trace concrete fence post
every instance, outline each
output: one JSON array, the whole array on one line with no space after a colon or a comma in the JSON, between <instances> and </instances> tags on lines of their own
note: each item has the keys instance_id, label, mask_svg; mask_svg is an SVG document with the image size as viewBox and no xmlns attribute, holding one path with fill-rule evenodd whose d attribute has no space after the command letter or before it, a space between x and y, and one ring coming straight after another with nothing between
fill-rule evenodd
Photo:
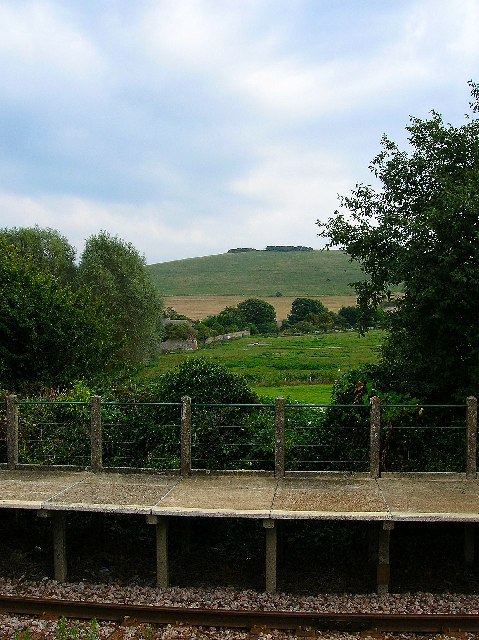
<instances>
[{"instance_id":1,"label":"concrete fence post","mask_svg":"<svg viewBox=\"0 0 479 640\"><path fill-rule=\"evenodd\" d=\"M471 480L476 478L476 464L477 442L477 398L470 396L467 400L466 427L466 478Z\"/></svg>"},{"instance_id":2,"label":"concrete fence post","mask_svg":"<svg viewBox=\"0 0 479 640\"><path fill-rule=\"evenodd\" d=\"M192 423L191 402L191 398L187 396L182 397L181 418L181 476L187 476L191 474L191 433Z\"/></svg>"},{"instance_id":3,"label":"concrete fence post","mask_svg":"<svg viewBox=\"0 0 479 640\"><path fill-rule=\"evenodd\" d=\"M285 399L280 396L275 399L275 477L284 477L285 473Z\"/></svg>"},{"instance_id":4,"label":"concrete fence post","mask_svg":"<svg viewBox=\"0 0 479 640\"><path fill-rule=\"evenodd\" d=\"M101 396L90 396L90 403L91 431L90 435L91 443L91 470L94 472L100 472L102 469L102 432L101 409Z\"/></svg>"},{"instance_id":5,"label":"concrete fence post","mask_svg":"<svg viewBox=\"0 0 479 640\"><path fill-rule=\"evenodd\" d=\"M7 398L6 412L7 422L7 468L13 471L18 463L18 407L16 401L18 396L14 395L8 395Z\"/></svg>"},{"instance_id":6,"label":"concrete fence post","mask_svg":"<svg viewBox=\"0 0 479 640\"><path fill-rule=\"evenodd\" d=\"M377 478L380 476L380 422L381 418L380 409L380 399L376 396L370 397L370 477Z\"/></svg>"}]
</instances>

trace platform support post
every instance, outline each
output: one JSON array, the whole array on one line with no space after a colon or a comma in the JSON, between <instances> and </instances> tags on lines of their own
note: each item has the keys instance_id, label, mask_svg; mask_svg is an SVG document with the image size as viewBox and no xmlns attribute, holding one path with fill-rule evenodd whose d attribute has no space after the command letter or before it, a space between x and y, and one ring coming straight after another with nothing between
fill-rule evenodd
<instances>
[{"instance_id":1,"label":"platform support post","mask_svg":"<svg viewBox=\"0 0 479 640\"><path fill-rule=\"evenodd\" d=\"M280 396L275 399L275 477L282 478L285 474L285 399Z\"/></svg>"},{"instance_id":2,"label":"platform support post","mask_svg":"<svg viewBox=\"0 0 479 640\"><path fill-rule=\"evenodd\" d=\"M94 472L100 472L102 469L102 433L101 410L101 396L91 396L90 401L91 432L90 436L91 440L91 470Z\"/></svg>"},{"instance_id":3,"label":"platform support post","mask_svg":"<svg viewBox=\"0 0 479 640\"><path fill-rule=\"evenodd\" d=\"M270 519L266 519L262 521L266 532L266 592L276 592L277 570L277 529L275 526L275 521Z\"/></svg>"},{"instance_id":4,"label":"platform support post","mask_svg":"<svg viewBox=\"0 0 479 640\"><path fill-rule=\"evenodd\" d=\"M377 478L380 476L380 402L377 396L370 397L370 477Z\"/></svg>"},{"instance_id":5,"label":"platform support post","mask_svg":"<svg viewBox=\"0 0 479 640\"><path fill-rule=\"evenodd\" d=\"M182 397L181 418L181 476L185 477L191 474L191 429L192 425L191 406L191 398L187 396Z\"/></svg>"},{"instance_id":6,"label":"platform support post","mask_svg":"<svg viewBox=\"0 0 479 640\"><path fill-rule=\"evenodd\" d=\"M381 522L379 529L378 554L377 577L377 592L379 596L383 596L387 595L389 591L390 573L390 534L394 527L394 522Z\"/></svg>"},{"instance_id":7,"label":"platform support post","mask_svg":"<svg viewBox=\"0 0 479 640\"><path fill-rule=\"evenodd\" d=\"M55 580L62 582L66 581L67 573L66 540L66 514L63 512L55 512L53 516L53 533L54 555L54 572Z\"/></svg>"},{"instance_id":8,"label":"platform support post","mask_svg":"<svg viewBox=\"0 0 479 640\"><path fill-rule=\"evenodd\" d=\"M465 523L464 528L464 561L466 566L470 566L474 565L475 557L475 523Z\"/></svg>"},{"instance_id":9,"label":"platform support post","mask_svg":"<svg viewBox=\"0 0 479 640\"><path fill-rule=\"evenodd\" d=\"M476 461L477 439L477 398L470 396L467 400L466 429L466 478L472 480L476 478Z\"/></svg>"},{"instance_id":10,"label":"platform support post","mask_svg":"<svg viewBox=\"0 0 479 640\"><path fill-rule=\"evenodd\" d=\"M8 395L6 400L7 404L6 407L7 429L7 469L14 470L18 462L18 407L16 403L17 397L16 395Z\"/></svg>"},{"instance_id":11,"label":"platform support post","mask_svg":"<svg viewBox=\"0 0 479 640\"><path fill-rule=\"evenodd\" d=\"M168 521L166 517L148 515L146 518L148 524L154 524L156 527L156 561L157 583L157 587L162 588L167 588L169 581L168 552Z\"/></svg>"},{"instance_id":12,"label":"platform support post","mask_svg":"<svg viewBox=\"0 0 479 640\"><path fill-rule=\"evenodd\" d=\"M60 582L65 582L67 575L66 533L66 513L62 511L57 511L41 510L37 512L37 517L50 518L52 522L53 548L54 579Z\"/></svg>"}]
</instances>

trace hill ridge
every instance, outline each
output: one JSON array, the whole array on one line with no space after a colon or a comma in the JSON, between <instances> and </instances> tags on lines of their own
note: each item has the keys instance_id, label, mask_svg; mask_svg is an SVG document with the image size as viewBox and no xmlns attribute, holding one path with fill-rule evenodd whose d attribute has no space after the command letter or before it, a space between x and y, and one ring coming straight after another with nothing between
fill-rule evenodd
<instances>
[{"instance_id":1,"label":"hill ridge","mask_svg":"<svg viewBox=\"0 0 479 640\"><path fill-rule=\"evenodd\" d=\"M163 296L198 295L241 295L253 297L260 297L280 295L289 296L325 296L354 295L354 290L349 284L355 281L364 280L364 274L357 263L352 263L345 252L338 250L315 250L311 251L288 251L284 252L266 251L232 252L147 265L153 280Z\"/></svg>"}]
</instances>

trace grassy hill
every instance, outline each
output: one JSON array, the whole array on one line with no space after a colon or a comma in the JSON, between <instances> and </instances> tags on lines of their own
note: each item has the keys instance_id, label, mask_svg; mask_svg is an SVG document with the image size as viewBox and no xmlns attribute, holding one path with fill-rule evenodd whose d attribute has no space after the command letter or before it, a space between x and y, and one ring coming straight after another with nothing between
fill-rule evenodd
<instances>
[{"instance_id":1,"label":"grassy hill","mask_svg":"<svg viewBox=\"0 0 479 640\"><path fill-rule=\"evenodd\" d=\"M285 296L339 296L350 295L354 293L348 283L363 279L364 275L356 264L350 263L347 254L338 250L316 251L309 252L289 252L255 251L243 253L231 253L173 261L149 265L150 272L162 295L169 296L209 295L213 296L228 295L240 295L254 297L274 296L278 292Z\"/></svg>"}]
</instances>

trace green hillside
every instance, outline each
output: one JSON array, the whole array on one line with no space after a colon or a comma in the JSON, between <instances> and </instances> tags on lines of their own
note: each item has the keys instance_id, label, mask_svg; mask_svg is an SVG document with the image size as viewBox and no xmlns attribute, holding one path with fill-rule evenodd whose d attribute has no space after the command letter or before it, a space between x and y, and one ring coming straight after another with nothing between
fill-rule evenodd
<instances>
[{"instance_id":1,"label":"green hillside","mask_svg":"<svg viewBox=\"0 0 479 640\"><path fill-rule=\"evenodd\" d=\"M154 280L163 296L194 295L216 295L274 296L278 292L285 296L333 296L350 295L354 293L349 283L363 279L364 275L356 264L352 264L345 253L337 250L307 252L289 252L255 251L240 253L231 253L173 261L148 266Z\"/></svg>"}]
</instances>

